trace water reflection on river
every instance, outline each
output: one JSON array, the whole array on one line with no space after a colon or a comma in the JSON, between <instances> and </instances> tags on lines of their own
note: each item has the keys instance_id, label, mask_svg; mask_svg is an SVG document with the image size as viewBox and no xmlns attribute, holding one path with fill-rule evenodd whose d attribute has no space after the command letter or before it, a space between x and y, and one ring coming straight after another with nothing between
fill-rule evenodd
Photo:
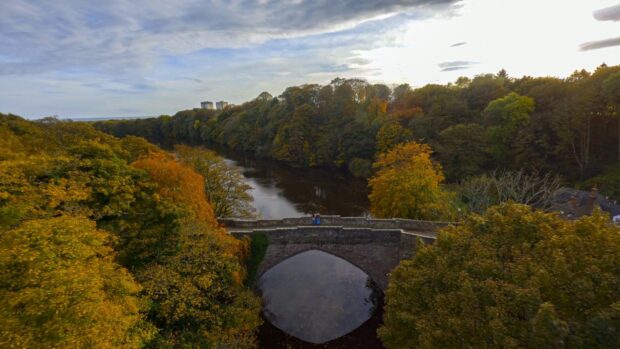
<instances>
[{"instance_id":1,"label":"water reflection on river","mask_svg":"<svg viewBox=\"0 0 620 349\"><path fill-rule=\"evenodd\" d=\"M264 313L266 318L279 329L306 342L319 344L335 339L349 333L371 318L376 309L378 298L376 289L366 273L345 260L319 250L310 250L291 257L268 270L260 279L258 285L261 291L264 303Z\"/></svg>"},{"instance_id":2,"label":"water reflection on river","mask_svg":"<svg viewBox=\"0 0 620 349\"><path fill-rule=\"evenodd\" d=\"M359 216L368 214L368 192L367 182L337 170L321 169L296 168L270 161L258 160L240 156L236 154L220 152L229 162L241 168L248 184L252 187L253 204L262 218L272 218L297 217L318 212L322 214L332 214L346 216Z\"/></svg>"}]
</instances>

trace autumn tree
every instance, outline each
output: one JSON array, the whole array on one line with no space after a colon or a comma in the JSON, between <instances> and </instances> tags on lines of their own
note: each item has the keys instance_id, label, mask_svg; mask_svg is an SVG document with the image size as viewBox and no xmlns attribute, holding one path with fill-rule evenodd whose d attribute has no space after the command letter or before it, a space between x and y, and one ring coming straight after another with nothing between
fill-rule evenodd
<instances>
[{"instance_id":1,"label":"autumn tree","mask_svg":"<svg viewBox=\"0 0 620 349\"><path fill-rule=\"evenodd\" d=\"M205 190L206 198L212 206L216 217L245 217L254 215L254 210L250 204L252 197L248 192L251 188L245 181L239 169L226 163L222 157L218 156L215 152L200 148L177 145L175 148L175 152L181 161L190 166L197 172L203 176L205 181Z\"/></svg>"},{"instance_id":2,"label":"autumn tree","mask_svg":"<svg viewBox=\"0 0 620 349\"><path fill-rule=\"evenodd\" d=\"M440 186L444 178L439 165L431 160L431 151L428 145L412 142L396 146L387 153L380 155L374 166L377 170L376 175L368 181L372 191L369 196L372 214L378 217L387 218L395 217L432 220L449 219L453 216L451 205L451 195Z\"/></svg>"},{"instance_id":3,"label":"autumn tree","mask_svg":"<svg viewBox=\"0 0 620 349\"><path fill-rule=\"evenodd\" d=\"M62 216L53 218L26 221L14 228L0 233L0 346L20 348L139 348L154 335L154 328L146 323L141 312L146 304L138 296L141 288L127 271L115 263L110 234L96 228L95 222L81 217Z\"/></svg>"},{"instance_id":4,"label":"autumn tree","mask_svg":"<svg viewBox=\"0 0 620 349\"><path fill-rule=\"evenodd\" d=\"M121 140L96 130L88 124L48 119L36 123L0 113L0 134L9 150L0 154L0 347L108 348L116 347L174 347L250 348L254 346L255 330L260 323L258 299L243 285L246 244L229 235L219 225L205 194L205 178L188 166L141 138L129 137ZM194 131L188 131L184 137L195 137Z\"/></svg>"},{"instance_id":5,"label":"autumn tree","mask_svg":"<svg viewBox=\"0 0 620 349\"><path fill-rule=\"evenodd\" d=\"M159 154L146 158L142 158L131 164L137 168L146 170L152 181L156 183L158 190L158 194L166 198L171 202L184 208L190 214L197 219L215 225L217 225L212 207L205 198L204 183L204 178L199 174L189 167L182 164L175 160L170 156L163 154Z\"/></svg>"},{"instance_id":6,"label":"autumn tree","mask_svg":"<svg viewBox=\"0 0 620 349\"><path fill-rule=\"evenodd\" d=\"M165 232L164 236L154 238L169 241L167 250L151 263L143 265L136 271L137 278L144 287L144 292L154 304L149 318L162 330L154 342L159 346L177 345L182 346L246 348L253 346L255 329L260 325L258 300L243 285L245 271L242 266L246 246L219 227L211 206L205 196L205 179L190 167L179 162L170 156L156 155L134 161L133 166L145 170L155 184L155 191L160 204L176 213L172 231ZM154 237L146 236L146 244ZM138 235L134 238L140 240L142 236Z\"/></svg>"},{"instance_id":7,"label":"autumn tree","mask_svg":"<svg viewBox=\"0 0 620 349\"><path fill-rule=\"evenodd\" d=\"M515 204L504 204L490 209L482 216L472 215L461 225L442 230L433 245L418 248L414 259L402 261L390 276L384 325L378 332L387 348L619 348L620 341L620 230L610 223L609 216L596 212L593 216L574 221L565 220L556 215L533 210L530 206Z\"/></svg>"}]
</instances>

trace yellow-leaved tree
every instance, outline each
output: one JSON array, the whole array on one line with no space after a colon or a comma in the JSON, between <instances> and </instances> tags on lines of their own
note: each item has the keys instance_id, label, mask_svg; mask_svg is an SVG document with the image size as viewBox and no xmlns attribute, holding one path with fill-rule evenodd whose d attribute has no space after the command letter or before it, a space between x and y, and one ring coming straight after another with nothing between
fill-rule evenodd
<instances>
[{"instance_id":1,"label":"yellow-leaved tree","mask_svg":"<svg viewBox=\"0 0 620 349\"><path fill-rule=\"evenodd\" d=\"M419 248L413 260L403 260L390 276L384 324L378 334L389 349L426 348L620 348L620 229L612 225L609 216L598 211L577 221L568 221L556 214L535 210L525 205L511 203L492 207L483 215L473 214L460 225L446 228L440 232L434 244Z\"/></svg>"},{"instance_id":2,"label":"yellow-leaved tree","mask_svg":"<svg viewBox=\"0 0 620 349\"><path fill-rule=\"evenodd\" d=\"M154 329L144 321L140 312L143 304L137 296L141 288L127 271L114 262L114 253L110 245L111 236L106 232L97 229L94 221L79 217L63 216L54 218L30 220L0 234L0 348L139 348L155 333Z\"/></svg>"},{"instance_id":3,"label":"yellow-leaved tree","mask_svg":"<svg viewBox=\"0 0 620 349\"><path fill-rule=\"evenodd\" d=\"M454 216L452 195L443 189L441 185L444 179L440 165L431 160L431 148L427 145L414 142L398 145L388 152L380 155L374 166L377 170L376 175L370 179L369 184L372 190L369 196L372 214L378 217L385 218L397 217L403 218L433 220L450 219Z\"/></svg>"}]
</instances>

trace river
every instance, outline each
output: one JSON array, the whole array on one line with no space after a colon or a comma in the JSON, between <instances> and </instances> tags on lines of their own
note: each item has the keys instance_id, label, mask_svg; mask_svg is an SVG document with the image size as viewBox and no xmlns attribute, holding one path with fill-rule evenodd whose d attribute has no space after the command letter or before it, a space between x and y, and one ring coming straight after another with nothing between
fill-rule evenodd
<instances>
[{"instance_id":1,"label":"river","mask_svg":"<svg viewBox=\"0 0 620 349\"><path fill-rule=\"evenodd\" d=\"M344 172L336 170L312 168L297 168L271 161L259 160L237 154L222 151L218 149L218 153L226 158L227 162L240 168L247 182L253 188L249 191L253 198L252 204L262 219L276 219L288 217L296 217L318 213L325 215L358 216L368 215L369 208L368 196L369 190L366 181L352 176Z\"/></svg>"}]
</instances>

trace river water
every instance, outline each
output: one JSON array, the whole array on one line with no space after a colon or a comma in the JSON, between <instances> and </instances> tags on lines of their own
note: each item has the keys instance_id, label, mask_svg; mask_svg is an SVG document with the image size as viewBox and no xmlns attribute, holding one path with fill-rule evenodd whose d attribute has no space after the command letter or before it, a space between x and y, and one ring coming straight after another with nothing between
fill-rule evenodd
<instances>
[{"instance_id":1,"label":"river water","mask_svg":"<svg viewBox=\"0 0 620 349\"><path fill-rule=\"evenodd\" d=\"M325 215L358 216L367 215L369 205L368 198L369 190L366 181L337 170L308 168L296 168L275 162L255 159L228 152L218 150L219 154L226 158L227 162L240 168L247 182L253 188L250 192L253 198L252 204L262 219L276 219L288 217L296 217L318 213Z\"/></svg>"},{"instance_id":2,"label":"river water","mask_svg":"<svg viewBox=\"0 0 620 349\"><path fill-rule=\"evenodd\" d=\"M259 347L268 349L301 348L383 348L376 332L382 321L383 295L365 272L345 260L322 251L310 250L288 258L265 272L258 280L257 287L263 299L263 315L264 323L259 330ZM318 212L323 215L360 216L368 215L368 189L367 182L336 170L297 168L269 161L259 160L224 151L218 149L219 154L225 157L227 162L240 168L247 182L251 186L252 204L262 219L274 219L303 216Z\"/></svg>"}]
</instances>

